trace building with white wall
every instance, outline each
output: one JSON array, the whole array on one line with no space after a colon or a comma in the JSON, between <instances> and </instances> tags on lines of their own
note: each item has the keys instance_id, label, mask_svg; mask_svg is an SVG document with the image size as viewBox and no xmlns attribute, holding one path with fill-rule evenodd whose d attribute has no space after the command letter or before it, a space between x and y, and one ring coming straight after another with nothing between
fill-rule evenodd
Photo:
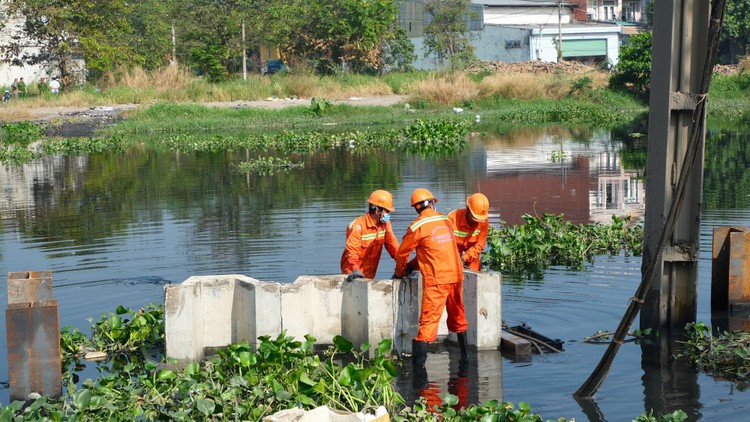
<instances>
[{"instance_id":1,"label":"building with white wall","mask_svg":"<svg viewBox=\"0 0 750 422\"><path fill-rule=\"evenodd\" d=\"M472 0L467 16L467 25L477 59L487 61L522 62L534 60L556 62L558 39L562 39L562 59L586 62L607 62L613 65L618 62L621 27L613 22L593 22L587 20L586 3L537 0ZM400 23L414 45L418 57L414 64L417 69L429 70L441 67L434 57L425 57L424 30L433 18L424 10L424 2L417 0L406 0L401 3Z\"/></svg>"}]
</instances>

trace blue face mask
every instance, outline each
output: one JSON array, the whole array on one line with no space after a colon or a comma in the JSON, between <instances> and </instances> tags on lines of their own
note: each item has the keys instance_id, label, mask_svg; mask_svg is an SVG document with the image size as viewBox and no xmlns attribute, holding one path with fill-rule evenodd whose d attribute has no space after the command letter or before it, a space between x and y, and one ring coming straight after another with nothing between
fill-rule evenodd
<instances>
[{"instance_id":1,"label":"blue face mask","mask_svg":"<svg viewBox=\"0 0 750 422\"><path fill-rule=\"evenodd\" d=\"M384 214L380 217L380 221L383 223L388 223L386 222L390 221L390 213L386 213L388 214Z\"/></svg>"}]
</instances>

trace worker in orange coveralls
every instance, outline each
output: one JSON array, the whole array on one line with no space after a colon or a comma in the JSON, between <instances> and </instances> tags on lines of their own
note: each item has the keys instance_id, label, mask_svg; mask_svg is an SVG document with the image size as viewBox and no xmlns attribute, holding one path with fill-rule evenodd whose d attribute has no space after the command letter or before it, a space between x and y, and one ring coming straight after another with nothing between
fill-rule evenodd
<instances>
[{"instance_id":1,"label":"worker in orange coveralls","mask_svg":"<svg viewBox=\"0 0 750 422\"><path fill-rule=\"evenodd\" d=\"M468 358L468 349L466 332L468 325L465 315L462 293L463 268L454 239L454 229L447 216L435 210L436 199L428 189L419 188L414 191L410 202L420 216L408 227L396 256L396 266L395 277L403 277L407 271L407 267L410 254L416 249L416 258L417 266L423 277L423 290L418 334L412 343L414 372L424 373L427 354L427 344L436 340L438 332L438 325L444 309L448 311L447 326L450 331L457 333L462 359Z\"/></svg>"},{"instance_id":2,"label":"worker in orange coveralls","mask_svg":"<svg viewBox=\"0 0 750 422\"><path fill-rule=\"evenodd\" d=\"M481 193L474 193L466 199L466 208L452 211L447 216L453 224L456 243L462 261L465 266L472 270L477 271L481 271L481 255L486 245L489 223L488 218L489 202L486 196Z\"/></svg>"},{"instance_id":3,"label":"worker in orange coveralls","mask_svg":"<svg viewBox=\"0 0 750 422\"><path fill-rule=\"evenodd\" d=\"M382 251L384 245L390 255L394 258L399 246L398 240L394 233L390 221L390 213L395 211L392 194L384 190L375 190L368 199L368 213L357 218L349 224L346 230L346 244L340 262L342 273L348 274L347 281L351 281L357 278L375 278Z\"/></svg>"}]
</instances>

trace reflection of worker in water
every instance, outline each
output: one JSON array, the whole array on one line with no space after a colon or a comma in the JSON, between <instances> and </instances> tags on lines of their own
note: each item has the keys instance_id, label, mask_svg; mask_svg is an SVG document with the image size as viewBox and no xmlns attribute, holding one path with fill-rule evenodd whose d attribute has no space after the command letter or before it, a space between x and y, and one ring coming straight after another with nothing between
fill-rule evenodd
<instances>
[{"instance_id":1,"label":"reflection of worker in water","mask_svg":"<svg viewBox=\"0 0 750 422\"><path fill-rule=\"evenodd\" d=\"M448 217L454 225L454 232L456 242L463 264L470 269L476 271L480 271L481 267L481 255L486 245L489 223L488 218L489 202L486 196L481 193L474 193L466 199L466 208L455 210L449 213Z\"/></svg>"},{"instance_id":2,"label":"reflection of worker in water","mask_svg":"<svg viewBox=\"0 0 750 422\"><path fill-rule=\"evenodd\" d=\"M384 190L375 190L368 199L368 213L357 218L349 224L346 230L346 244L340 262L342 273L347 274L347 282L357 278L375 278L382 251L384 245L390 256L394 257L399 247L398 239L393 232L390 221L390 213L395 210L391 193Z\"/></svg>"},{"instance_id":3,"label":"reflection of worker in water","mask_svg":"<svg viewBox=\"0 0 750 422\"><path fill-rule=\"evenodd\" d=\"M450 377L447 384L448 393L456 396L458 400L456 404L452 407L457 411L468 406L468 397L470 385L468 375L468 368L469 364L466 359L461 359L456 366L452 355L450 358ZM420 397L424 398L430 410L443 404L443 399L440 394L440 389L437 383L427 381L426 373L421 374L417 372L413 373L414 387Z\"/></svg>"},{"instance_id":4,"label":"reflection of worker in water","mask_svg":"<svg viewBox=\"0 0 750 422\"><path fill-rule=\"evenodd\" d=\"M395 276L400 277L405 275L410 254L416 249L416 261L423 278L422 285L423 289L418 333L412 344L414 372L426 372L424 367L427 356L427 344L436 340L438 332L438 325L443 312L447 308L447 325L449 330L457 334L463 359L469 356L466 332L468 325L466 320L462 295L463 285L463 268L454 239L453 226L446 216L435 210L436 199L429 190L420 188L414 191L411 198L411 204L420 215L408 227L396 256L396 267Z\"/></svg>"},{"instance_id":5,"label":"reflection of worker in water","mask_svg":"<svg viewBox=\"0 0 750 422\"><path fill-rule=\"evenodd\" d=\"M461 359L458 365L456 374L451 373L451 376L448 382L448 392L458 397L458 401L454 408L454 409L459 410L468 406L469 381L468 374L468 368L469 364L466 359ZM454 367L452 362L451 367Z\"/></svg>"}]
</instances>

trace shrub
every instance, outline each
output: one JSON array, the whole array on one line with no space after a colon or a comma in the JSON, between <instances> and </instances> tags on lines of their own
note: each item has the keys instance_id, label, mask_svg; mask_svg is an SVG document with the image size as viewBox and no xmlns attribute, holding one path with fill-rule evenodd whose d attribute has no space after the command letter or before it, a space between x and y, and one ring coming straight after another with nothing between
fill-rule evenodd
<instances>
[{"instance_id":1,"label":"shrub","mask_svg":"<svg viewBox=\"0 0 750 422\"><path fill-rule=\"evenodd\" d=\"M618 63L615 67L615 73L611 76L609 86L615 90L621 90L631 92L647 100L650 92L650 81L652 61L652 43L653 45L652 33L648 32L630 36L630 44L622 46L620 50L619 59Z\"/></svg>"}]
</instances>

